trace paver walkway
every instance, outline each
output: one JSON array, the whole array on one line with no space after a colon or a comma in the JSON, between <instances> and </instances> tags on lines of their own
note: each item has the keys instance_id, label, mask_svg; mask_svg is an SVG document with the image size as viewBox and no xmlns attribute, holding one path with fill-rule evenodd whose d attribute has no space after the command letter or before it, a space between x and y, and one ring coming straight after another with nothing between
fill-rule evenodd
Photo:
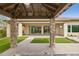
<instances>
[{"instance_id":1,"label":"paver walkway","mask_svg":"<svg viewBox=\"0 0 79 59\"><path fill-rule=\"evenodd\" d=\"M29 36L27 39L22 42L18 44L17 48L15 50L10 48L10 49L1 54L1 55L6 56L11 56L15 54L16 52L16 55L21 56L45 56L58 55L79 55L79 43L57 43L55 44L55 48L53 49L49 48L49 44L47 43L42 43L44 44L38 43L30 43L33 38L38 37L44 37L44 36ZM50 36L46 36L45 37L49 37Z\"/></svg>"}]
</instances>

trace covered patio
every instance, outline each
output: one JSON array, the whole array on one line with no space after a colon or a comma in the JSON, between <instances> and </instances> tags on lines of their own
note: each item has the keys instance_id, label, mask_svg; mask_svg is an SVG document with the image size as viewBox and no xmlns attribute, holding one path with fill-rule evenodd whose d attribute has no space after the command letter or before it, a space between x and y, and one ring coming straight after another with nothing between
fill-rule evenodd
<instances>
[{"instance_id":1,"label":"covered patio","mask_svg":"<svg viewBox=\"0 0 79 59\"><path fill-rule=\"evenodd\" d=\"M10 27L10 28L7 29L10 30L6 32L9 32L10 35L7 35L11 37L11 50L12 48L11 52L13 49L13 53L12 51L13 55L16 55L18 49L19 52L18 47L20 46L16 44L17 35L18 36L22 36L22 31L19 31L22 30L21 26L22 26L21 22L20 25L17 20L18 19L49 19L50 21L50 25L49 23L50 27L50 44L47 44L45 48L44 49L47 47L49 51L51 51L50 54L52 52L51 56L52 55L54 54L55 44L55 39L56 29L56 25L55 18L57 17L65 11L71 6L73 5L69 3L36 3L38 4L34 3L29 3L31 4L23 3L4 3L2 4L1 2L0 7L0 14L10 17L11 20L9 21ZM32 52L34 51L32 50L31 50ZM26 43L25 45L27 46ZM7 26L9 27L9 25ZM19 28L19 30L17 29ZM25 42L24 40L23 42ZM39 45L41 45L40 43ZM37 48L39 48L38 46ZM49 50L50 48L51 50Z\"/></svg>"},{"instance_id":2,"label":"covered patio","mask_svg":"<svg viewBox=\"0 0 79 59\"><path fill-rule=\"evenodd\" d=\"M37 36L42 35L50 35L50 19L25 19L21 20L23 19L18 19L18 32L19 30L18 36L27 35L39 35ZM65 36L64 32L65 26L64 27L64 22L60 22L62 21L58 22L58 24L56 21L56 35L61 36ZM7 33L7 37L10 37L10 30L9 32L10 28L10 24L8 22L7 27L7 31L6 29ZM39 21L40 21L40 22L39 23Z\"/></svg>"}]
</instances>

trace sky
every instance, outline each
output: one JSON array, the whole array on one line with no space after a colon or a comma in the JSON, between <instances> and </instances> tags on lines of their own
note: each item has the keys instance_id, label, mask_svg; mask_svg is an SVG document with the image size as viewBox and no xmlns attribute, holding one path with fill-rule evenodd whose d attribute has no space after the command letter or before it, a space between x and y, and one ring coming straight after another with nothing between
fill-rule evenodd
<instances>
[{"instance_id":1,"label":"sky","mask_svg":"<svg viewBox=\"0 0 79 59\"><path fill-rule=\"evenodd\" d=\"M9 20L9 18L5 16L1 15L0 16L0 20Z\"/></svg>"},{"instance_id":2,"label":"sky","mask_svg":"<svg viewBox=\"0 0 79 59\"><path fill-rule=\"evenodd\" d=\"M73 5L63 13L59 16L59 17L72 18L79 18L79 3L77 3Z\"/></svg>"},{"instance_id":3,"label":"sky","mask_svg":"<svg viewBox=\"0 0 79 59\"><path fill-rule=\"evenodd\" d=\"M68 18L79 18L79 3L77 3L73 5L68 9L59 16L59 17ZM6 19L8 18L0 15L0 19Z\"/></svg>"}]
</instances>

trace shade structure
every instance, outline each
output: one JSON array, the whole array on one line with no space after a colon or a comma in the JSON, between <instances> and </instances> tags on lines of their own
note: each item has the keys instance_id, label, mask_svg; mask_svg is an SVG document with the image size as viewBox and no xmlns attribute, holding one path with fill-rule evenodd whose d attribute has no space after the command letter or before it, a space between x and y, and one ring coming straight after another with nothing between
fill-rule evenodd
<instances>
[{"instance_id":1,"label":"shade structure","mask_svg":"<svg viewBox=\"0 0 79 59\"><path fill-rule=\"evenodd\" d=\"M50 16L55 17L59 16L59 15L69 8L72 4L70 3L28 3L30 4L24 3L0 3L0 14L13 18L15 14L15 18L20 19L34 18L50 18Z\"/></svg>"},{"instance_id":2,"label":"shade structure","mask_svg":"<svg viewBox=\"0 0 79 59\"><path fill-rule=\"evenodd\" d=\"M10 22L11 28L11 47L15 48L16 46L16 41L17 35L16 37L17 31L17 26L16 28L17 24L16 18L17 19L22 19L33 18L31 19L36 18L43 18L41 19L46 18L50 18L51 19L50 26L50 35L51 33L50 38L51 36L50 43L51 48L52 47L54 42L55 36L55 18L57 17L70 7L70 6L74 4L68 3L28 3L30 4L24 3L0 3L0 14L7 16L11 18L11 24Z\"/></svg>"}]
</instances>

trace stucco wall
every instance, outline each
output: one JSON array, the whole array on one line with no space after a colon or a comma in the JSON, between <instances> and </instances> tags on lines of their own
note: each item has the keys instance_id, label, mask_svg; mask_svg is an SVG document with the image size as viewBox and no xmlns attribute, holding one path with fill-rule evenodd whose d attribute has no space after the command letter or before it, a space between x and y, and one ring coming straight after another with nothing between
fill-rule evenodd
<instances>
[{"instance_id":1,"label":"stucco wall","mask_svg":"<svg viewBox=\"0 0 79 59\"><path fill-rule=\"evenodd\" d=\"M23 23L24 27L24 31L26 34L30 34L29 31L29 26L42 26L40 27L45 26L50 26L50 24L48 23L43 24L45 23L39 23L33 24L35 23L30 23L26 24L28 23ZM56 35L64 35L64 30L63 23L59 23L61 24L56 24ZM59 27L62 26L62 28Z\"/></svg>"},{"instance_id":2,"label":"stucco wall","mask_svg":"<svg viewBox=\"0 0 79 59\"><path fill-rule=\"evenodd\" d=\"M62 35L63 37L64 33L64 29L63 25L65 25L63 23L60 23L56 24L56 35Z\"/></svg>"},{"instance_id":3,"label":"stucco wall","mask_svg":"<svg viewBox=\"0 0 79 59\"><path fill-rule=\"evenodd\" d=\"M24 34L29 34L29 24L22 24L24 25L23 28Z\"/></svg>"}]
</instances>

